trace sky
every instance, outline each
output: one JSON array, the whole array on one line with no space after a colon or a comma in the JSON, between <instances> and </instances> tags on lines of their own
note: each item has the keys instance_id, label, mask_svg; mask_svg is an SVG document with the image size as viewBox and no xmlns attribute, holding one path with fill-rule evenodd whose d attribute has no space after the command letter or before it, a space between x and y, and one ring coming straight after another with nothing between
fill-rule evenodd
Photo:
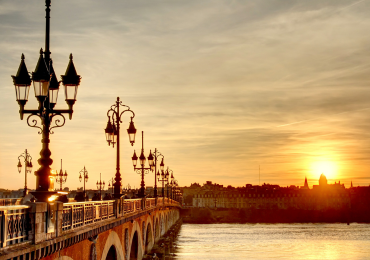
<instances>
[{"instance_id":1,"label":"sky","mask_svg":"<svg viewBox=\"0 0 370 260\"><path fill-rule=\"evenodd\" d=\"M131 159L134 149L139 153L141 146L141 131L144 131L144 149L146 156L156 148L165 156L165 164L172 170L181 187L209 181L225 185L242 186L249 184L303 185L306 176L310 187L317 184L321 173L326 174L329 184L340 181L348 187L352 181L354 186L370 184L370 33L370 0L313 0L309 1L287 0L254 1L242 0L179 0L93 1L51 0L51 55L57 76L64 74L68 63L69 54L73 53L75 67L82 79L78 91L73 117L51 135L52 169L60 170L60 159L68 175L66 186L72 189L83 186L78 179L80 170L85 166L89 174L88 189L95 189L100 174L106 183L115 175L116 151L105 140L106 113L118 97L135 112L135 125L138 130L135 146L130 146L126 132L131 116L123 114L121 137L121 171L124 186L140 187L140 176L134 172ZM17 171L18 156L27 148L33 159L33 171L38 169L37 161L41 147L41 137L36 129L28 126L26 119L20 120L11 74L16 75L22 52L29 72L34 71L41 47L44 48L45 20L44 0L0 0L0 188L16 189L24 187L24 174ZM37 104L32 86L26 109L36 108ZM67 108L62 86L56 108ZM154 174L145 175L146 186L154 186ZM28 188L35 188L35 175L28 174Z\"/></svg>"}]
</instances>

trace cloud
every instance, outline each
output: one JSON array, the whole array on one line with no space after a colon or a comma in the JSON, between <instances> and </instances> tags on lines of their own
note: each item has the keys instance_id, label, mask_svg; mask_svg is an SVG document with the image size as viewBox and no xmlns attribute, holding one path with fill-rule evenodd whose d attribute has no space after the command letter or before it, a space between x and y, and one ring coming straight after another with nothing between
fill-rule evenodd
<instances>
[{"instance_id":1,"label":"cloud","mask_svg":"<svg viewBox=\"0 0 370 260\"><path fill-rule=\"evenodd\" d=\"M157 147L166 157L166 162L174 171L181 185L210 180L223 184L258 183L258 164L263 166L263 181L282 185L301 184L304 176L315 179L310 169L311 162L326 157L340 165L339 177L366 178L369 165L369 118L368 114L370 39L368 35L370 1L289 1L273 0L268 2L212 0L204 1L111 1L105 2L80 0L76 1L56 1L52 3L51 22L51 49L55 69L58 75L64 74L68 61L68 56L72 51L77 71L82 77L72 120L63 127L56 130L51 143L53 158L57 163L62 157L66 169L77 174L84 164L89 170L92 178L98 178L100 172L109 179L115 173L115 153L105 142L103 130L107 121L106 112L118 97L136 113L135 123L139 131L145 130L145 151ZM40 148L40 136L23 121L19 121L18 109L10 76L15 74L19 65L21 52L25 54L29 72L34 69L40 48L44 43L44 5L20 0L16 3L0 1L0 61L3 66L0 72L0 117L3 123L0 127L0 182L15 170L13 160L28 146L36 159ZM139 180L132 170L130 158L134 148L130 147L123 129L122 168L124 183L138 186ZM27 107L37 107L32 90ZM73 188L80 184L72 175L67 185ZM66 108L62 91L59 97L58 108ZM16 175L8 183L20 183L23 177ZM123 116L123 128L127 127L129 117ZM139 135L134 149L140 149L141 141ZM147 179L149 186L154 181L152 176ZM24 8L18 9L19 1Z\"/></svg>"}]
</instances>

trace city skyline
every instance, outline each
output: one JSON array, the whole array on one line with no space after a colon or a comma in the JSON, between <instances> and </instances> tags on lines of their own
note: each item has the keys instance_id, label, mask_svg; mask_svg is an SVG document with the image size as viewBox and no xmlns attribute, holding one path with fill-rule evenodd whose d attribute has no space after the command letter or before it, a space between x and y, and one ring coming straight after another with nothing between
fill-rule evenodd
<instances>
[{"instance_id":1,"label":"city skyline","mask_svg":"<svg viewBox=\"0 0 370 260\"><path fill-rule=\"evenodd\" d=\"M55 129L50 145L53 170L60 170L60 159L63 159L63 169L68 172L67 188L74 189L83 185L78 181L79 172L85 165L90 175L86 189L94 188L100 172L107 183L115 174L115 149L108 147L105 140L106 112L118 97L135 112L135 125L138 130L134 147L130 145L125 131L129 123L129 116L123 120L121 134L121 171L123 186L140 187L140 177L132 168L131 155L141 149L140 131L145 131L145 155L157 148L165 157L165 164L171 168L180 186L188 186L193 182L204 183L209 180L222 184L236 186L259 183L259 165L261 169L261 183L302 186L306 176L311 187L323 172L331 183L339 181L349 187L351 180L354 186L369 185L370 150L369 145L370 107L367 103L370 95L369 35L368 37L370 1L313 1L300 3L296 1L272 1L268 4L248 1L208 1L196 2L182 1L95 2L81 1L52 1L51 14L51 55L57 76L64 74L72 51L77 72L82 78L74 108L73 120L67 120L64 127ZM24 174L17 171L18 156L27 148L33 159L33 171L37 170L41 139L36 130L27 126L26 120L20 121L11 75L16 75L22 52L29 72L34 71L40 48L44 48L44 3L23 0L15 2L0 1L0 58L2 62L0 77L0 188L23 189ZM26 109L37 107L32 86ZM65 108L64 92L61 88L56 108ZM154 174L145 175L146 186L154 186ZM34 190L36 176L28 174L28 187Z\"/></svg>"}]
</instances>

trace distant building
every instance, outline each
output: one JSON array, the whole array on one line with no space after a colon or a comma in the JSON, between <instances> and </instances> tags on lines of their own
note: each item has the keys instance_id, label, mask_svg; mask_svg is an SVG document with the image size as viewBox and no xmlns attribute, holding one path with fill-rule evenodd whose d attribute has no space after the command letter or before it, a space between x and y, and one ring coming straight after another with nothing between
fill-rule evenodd
<instances>
[{"instance_id":1,"label":"distant building","mask_svg":"<svg viewBox=\"0 0 370 260\"><path fill-rule=\"evenodd\" d=\"M305 178L304 186L299 187L292 185L288 187L281 187L278 185L263 184L262 186L255 186L248 184L244 187L240 188L236 188L229 186L226 188L216 189L211 186L212 182L207 182L200 190L199 187L193 196L192 207L198 207L221 208L246 208L269 209L288 209L288 208L316 210L327 209L347 209L351 208L351 201L356 197L358 201L362 200L365 202L370 199L370 187L365 187L358 189L354 193L355 188L345 189L344 185L339 183L331 184L327 184L327 178L322 174L319 180L319 185L314 185L313 189L309 189L307 179ZM361 191L362 199L357 194ZM355 202L360 206L362 205L360 202Z\"/></svg>"}]
</instances>

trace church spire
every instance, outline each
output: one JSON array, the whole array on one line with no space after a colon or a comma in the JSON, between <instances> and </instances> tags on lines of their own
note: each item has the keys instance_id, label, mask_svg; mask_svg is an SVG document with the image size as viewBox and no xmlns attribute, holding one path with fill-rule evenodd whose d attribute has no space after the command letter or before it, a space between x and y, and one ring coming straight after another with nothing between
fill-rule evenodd
<instances>
[{"instance_id":1,"label":"church spire","mask_svg":"<svg viewBox=\"0 0 370 260\"><path fill-rule=\"evenodd\" d=\"M304 188L305 189L309 189L308 184L307 177L305 177Z\"/></svg>"}]
</instances>

